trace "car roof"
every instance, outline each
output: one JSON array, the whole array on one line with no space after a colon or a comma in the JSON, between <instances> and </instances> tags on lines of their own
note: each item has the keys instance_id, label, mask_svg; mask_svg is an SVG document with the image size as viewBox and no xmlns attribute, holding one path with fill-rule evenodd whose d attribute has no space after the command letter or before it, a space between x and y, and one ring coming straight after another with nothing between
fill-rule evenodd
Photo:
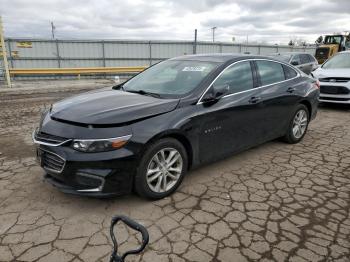
<instances>
[{"instance_id":1,"label":"car roof","mask_svg":"<svg viewBox=\"0 0 350 262\"><path fill-rule=\"evenodd\" d=\"M196 61L217 62L222 62L222 63L236 60L236 61L248 59L266 59L273 60L279 62L281 62L280 61L267 56L253 55L249 54L231 53L213 53L211 54L206 54L186 55L177 57L170 59L173 60L191 60Z\"/></svg>"},{"instance_id":2,"label":"car roof","mask_svg":"<svg viewBox=\"0 0 350 262\"><path fill-rule=\"evenodd\" d=\"M272 55L293 55L297 54L297 55L301 54L305 54L310 55L309 53L301 52L281 52L277 53L270 54Z\"/></svg>"}]
</instances>

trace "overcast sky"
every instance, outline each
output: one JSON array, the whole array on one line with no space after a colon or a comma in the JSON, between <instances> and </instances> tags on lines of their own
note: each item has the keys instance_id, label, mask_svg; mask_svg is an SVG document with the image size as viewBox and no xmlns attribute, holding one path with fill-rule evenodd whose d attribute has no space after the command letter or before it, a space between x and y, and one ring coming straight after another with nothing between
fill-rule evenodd
<instances>
[{"instance_id":1,"label":"overcast sky","mask_svg":"<svg viewBox=\"0 0 350 262\"><path fill-rule=\"evenodd\" d=\"M198 28L198 40L211 40L212 35L211 28L217 26L216 37L217 41L230 42L234 36L237 42L244 42L249 34L249 42L253 41L273 43L287 43L291 38L300 37L312 43L321 34L350 30L350 0L223 0L80 0L0 0L0 13L3 17L6 37L30 37L51 38L50 20L56 25L56 38L83 39L131 39L192 40L194 28Z\"/></svg>"}]
</instances>

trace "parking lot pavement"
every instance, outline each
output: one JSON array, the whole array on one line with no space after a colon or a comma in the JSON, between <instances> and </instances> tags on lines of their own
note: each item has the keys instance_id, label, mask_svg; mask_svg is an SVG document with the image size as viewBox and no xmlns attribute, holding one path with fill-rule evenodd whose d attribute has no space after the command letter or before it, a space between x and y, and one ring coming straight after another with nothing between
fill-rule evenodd
<instances>
[{"instance_id":1,"label":"parking lot pavement","mask_svg":"<svg viewBox=\"0 0 350 262\"><path fill-rule=\"evenodd\" d=\"M150 202L133 195L111 199L94 199L67 195L42 182L43 171L36 165L30 133L38 120L40 109L58 99L79 91L67 88L64 92L51 92L56 89L41 90L39 94L34 90L21 94L0 92L0 261L108 261L111 250L111 242L109 238L109 226L112 215L125 214L145 225L150 233L150 244L141 256L130 257L129 261L277 261L350 261L350 112L348 108L323 106L320 110L317 119L310 125L308 133L301 144L290 145L277 141L270 142L226 159L190 172L178 192L163 200ZM121 225L118 234L121 251L134 246L140 241L135 234Z\"/></svg>"}]
</instances>

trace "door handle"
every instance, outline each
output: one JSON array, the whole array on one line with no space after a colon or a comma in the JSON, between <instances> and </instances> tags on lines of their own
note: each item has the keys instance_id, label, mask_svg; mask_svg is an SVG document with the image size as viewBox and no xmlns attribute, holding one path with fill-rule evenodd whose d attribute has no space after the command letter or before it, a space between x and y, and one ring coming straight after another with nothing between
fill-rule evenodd
<instances>
[{"instance_id":1,"label":"door handle","mask_svg":"<svg viewBox=\"0 0 350 262\"><path fill-rule=\"evenodd\" d=\"M250 98L248 102L251 104L254 104L260 101L262 99L260 97L256 97L254 96Z\"/></svg>"},{"instance_id":2,"label":"door handle","mask_svg":"<svg viewBox=\"0 0 350 262\"><path fill-rule=\"evenodd\" d=\"M293 87L289 87L286 91L286 92L291 93L293 93L296 89Z\"/></svg>"}]
</instances>

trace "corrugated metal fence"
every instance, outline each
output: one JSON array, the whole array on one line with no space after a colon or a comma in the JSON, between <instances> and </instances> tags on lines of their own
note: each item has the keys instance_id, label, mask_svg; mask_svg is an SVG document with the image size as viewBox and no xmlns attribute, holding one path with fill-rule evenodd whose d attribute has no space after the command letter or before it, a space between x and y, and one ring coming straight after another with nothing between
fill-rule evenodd
<instances>
[{"instance_id":1,"label":"corrugated metal fence","mask_svg":"<svg viewBox=\"0 0 350 262\"><path fill-rule=\"evenodd\" d=\"M6 39L6 43L9 56L9 62L10 68L63 68L86 67L107 67L130 66L148 66L165 59L186 54L200 53L246 53L266 55L271 53L292 51L307 52L313 54L315 50L311 47L298 47L271 45L249 45L218 42L214 43L208 42L197 42L195 47L195 42L187 41L141 41L119 40L56 40L34 39L14 39Z\"/></svg>"}]
</instances>

